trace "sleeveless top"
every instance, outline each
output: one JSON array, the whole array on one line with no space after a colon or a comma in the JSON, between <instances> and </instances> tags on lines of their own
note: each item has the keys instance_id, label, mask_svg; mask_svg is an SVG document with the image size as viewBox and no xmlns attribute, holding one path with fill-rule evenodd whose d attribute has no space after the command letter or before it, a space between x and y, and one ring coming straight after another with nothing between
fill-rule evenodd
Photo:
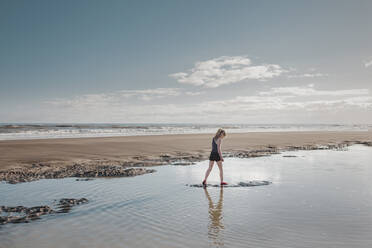
<instances>
[{"instance_id":1,"label":"sleeveless top","mask_svg":"<svg viewBox=\"0 0 372 248\"><path fill-rule=\"evenodd\" d=\"M217 142L216 144L214 137L212 140L212 152L218 153Z\"/></svg>"}]
</instances>

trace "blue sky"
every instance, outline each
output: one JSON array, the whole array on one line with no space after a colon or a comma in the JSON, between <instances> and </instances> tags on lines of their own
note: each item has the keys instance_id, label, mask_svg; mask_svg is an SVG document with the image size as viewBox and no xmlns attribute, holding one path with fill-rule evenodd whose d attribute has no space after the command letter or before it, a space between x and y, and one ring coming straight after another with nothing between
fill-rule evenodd
<instances>
[{"instance_id":1,"label":"blue sky","mask_svg":"<svg viewBox=\"0 0 372 248\"><path fill-rule=\"evenodd\" d=\"M372 23L372 1L193 1L51 1L12 1L2 0L0 4L0 122L126 122L279 123L372 123L372 33L369 28Z\"/></svg>"}]
</instances>

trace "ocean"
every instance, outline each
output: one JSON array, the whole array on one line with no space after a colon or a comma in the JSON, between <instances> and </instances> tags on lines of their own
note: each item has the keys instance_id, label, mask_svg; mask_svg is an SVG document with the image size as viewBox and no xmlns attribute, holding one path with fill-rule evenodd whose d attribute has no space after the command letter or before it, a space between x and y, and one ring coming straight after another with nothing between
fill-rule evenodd
<instances>
[{"instance_id":1,"label":"ocean","mask_svg":"<svg viewBox=\"0 0 372 248\"><path fill-rule=\"evenodd\" d=\"M42 139L57 138L103 137L120 136L156 135L173 134L186 134L209 133L215 133L218 128L223 128L229 133L264 132L302 131L366 131L372 129L372 124L359 124L355 125L335 124L165 124L160 124L148 123L144 124L138 123L124 124L111 123L103 124L85 123L87 124L69 123L2 123L0 126L0 140Z\"/></svg>"}]
</instances>

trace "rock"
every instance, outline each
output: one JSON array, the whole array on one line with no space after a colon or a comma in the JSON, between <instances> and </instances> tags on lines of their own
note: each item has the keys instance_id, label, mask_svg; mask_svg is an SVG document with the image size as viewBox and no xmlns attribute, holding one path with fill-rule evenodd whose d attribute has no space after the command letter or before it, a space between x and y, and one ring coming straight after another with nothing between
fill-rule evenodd
<instances>
[{"instance_id":1,"label":"rock","mask_svg":"<svg viewBox=\"0 0 372 248\"><path fill-rule=\"evenodd\" d=\"M58 205L60 209L59 211L54 211L51 207L47 206L38 206L27 208L29 207L19 206L11 207L5 206L1 206L0 209L1 209L0 213L4 212L5 213L18 213L21 215L17 215L1 216L0 214L0 223L1 225L9 223L27 223L33 220L40 219L40 216L50 214L63 212L64 213L68 212L73 206L89 202L86 198L75 199L73 198L63 198L58 201Z\"/></svg>"},{"instance_id":2,"label":"rock","mask_svg":"<svg viewBox=\"0 0 372 248\"><path fill-rule=\"evenodd\" d=\"M72 206L81 204L86 203L89 201L85 198L76 199L72 198L63 198L59 200L59 205L68 205Z\"/></svg>"},{"instance_id":3,"label":"rock","mask_svg":"<svg viewBox=\"0 0 372 248\"><path fill-rule=\"evenodd\" d=\"M70 211L73 206L83 204L88 202L89 201L85 198L76 199L72 198L63 198L59 200L58 204L59 210L56 212L61 213L66 213Z\"/></svg>"},{"instance_id":4,"label":"rock","mask_svg":"<svg viewBox=\"0 0 372 248\"><path fill-rule=\"evenodd\" d=\"M8 222L8 218L4 216L0 216L0 225L5 224Z\"/></svg>"},{"instance_id":5,"label":"rock","mask_svg":"<svg viewBox=\"0 0 372 248\"><path fill-rule=\"evenodd\" d=\"M356 143L356 144L360 144L368 146L372 146L372 141L362 141L364 142L359 141L357 142Z\"/></svg>"},{"instance_id":6,"label":"rock","mask_svg":"<svg viewBox=\"0 0 372 248\"><path fill-rule=\"evenodd\" d=\"M184 160L178 160L180 161L175 161L171 163L171 165L178 166L186 166L195 164L195 163L190 161Z\"/></svg>"},{"instance_id":7,"label":"rock","mask_svg":"<svg viewBox=\"0 0 372 248\"><path fill-rule=\"evenodd\" d=\"M225 188L242 187L250 187L259 186L263 186L267 185L272 184L272 182L263 180L264 181L260 181L252 181L244 182L240 182L236 184L230 184L221 186L220 184L207 184L206 187L221 187ZM201 184L190 184L192 185L186 184L186 186L194 187L199 188L204 188L205 186Z\"/></svg>"},{"instance_id":8,"label":"rock","mask_svg":"<svg viewBox=\"0 0 372 248\"><path fill-rule=\"evenodd\" d=\"M55 168L51 167L43 168L39 166L34 167L30 168L12 169L5 171L0 171L0 181L5 181L12 184L37 180L42 179L50 179L72 177L83 177L87 178L98 177L124 177L142 175L148 173L152 173L156 171L152 169L138 168L127 168L120 165L111 165L89 166L84 166L79 164L75 164L68 167L57 167Z\"/></svg>"},{"instance_id":9,"label":"rock","mask_svg":"<svg viewBox=\"0 0 372 248\"><path fill-rule=\"evenodd\" d=\"M9 216L11 217L7 217L7 223L27 223L29 222L29 218L26 216L21 217L17 216Z\"/></svg>"},{"instance_id":10,"label":"rock","mask_svg":"<svg viewBox=\"0 0 372 248\"><path fill-rule=\"evenodd\" d=\"M267 181L250 181L248 182L240 182L236 185L232 185L232 187L246 187L261 186L268 185L272 183L273 182Z\"/></svg>"},{"instance_id":11,"label":"rock","mask_svg":"<svg viewBox=\"0 0 372 248\"><path fill-rule=\"evenodd\" d=\"M53 213L53 210L48 206L37 206L29 208L23 206L9 207L5 206L1 206L0 209L1 207L2 212L11 213L21 213L28 214L41 213L45 214L46 213Z\"/></svg>"},{"instance_id":12,"label":"rock","mask_svg":"<svg viewBox=\"0 0 372 248\"><path fill-rule=\"evenodd\" d=\"M21 212L26 212L27 208L22 206L10 207L4 206L2 206L0 207L3 212L8 212L6 213L14 212L23 213Z\"/></svg>"},{"instance_id":13,"label":"rock","mask_svg":"<svg viewBox=\"0 0 372 248\"><path fill-rule=\"evenodd\" d=\"M75 180L77 181L90 181L95 179L92 178L83 178L79 179L79 178Z\"/></svg>"}]
</instances>

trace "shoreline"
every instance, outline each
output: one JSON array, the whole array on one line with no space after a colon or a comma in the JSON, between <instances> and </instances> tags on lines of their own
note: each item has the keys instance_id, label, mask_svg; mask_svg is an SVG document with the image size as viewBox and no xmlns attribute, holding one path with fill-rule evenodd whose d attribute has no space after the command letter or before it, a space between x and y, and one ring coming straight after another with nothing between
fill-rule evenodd
<instances>
[{"instance_id":1,"label":"shoreline","mask_svg":"<svg viewBox=\"0 0 372 248\"><path fill-rule=\"evenodd\" d=\"M5 181L9 183L15 183L33 181L46 178L82 177L100 177L135 176L155 172L154 170L142 168L161 165L190 165L196 162L208 159L212 134L170 134L168 135L130 136L116 137L101 137L57 139L23 140L12 140L0 141L0 181ZM295 150L337 149L356 144L361 144L372 146L372 131L322 131L294 132L278 132L232 133L222 142L223 157L253 157L266 156L284 151Z\"/></svg>"},{"instance_id":2,"label":"shoreline","mask_svg":"<svg viewBox=\"0 0 372 248\"><path fill-rule=\"evenodd\" d=\"M74 135L76 136L44 137L36 137L20 138L4 139L0 139L0 142L13 141L37 141L52 140L85 139L89 139L112 138L135 137L145 137L158 136L181 135L214 135L214 132L202 132L200 133L171 133L167 134L161 133L141 134L119 135L110 135L104 136L106 135L98 136L100 135L94 136L82 136ZM260 133L296 133L319 132L341 132L339 133L348 132L372 132L372 129L366 129L362 130L307 130L284 130L286 131L280 130L276 131L272 130L268 131L269 130L259 131L235 132L229 132L230 135L233 134Z\"/></svg>"}]
</instances>

